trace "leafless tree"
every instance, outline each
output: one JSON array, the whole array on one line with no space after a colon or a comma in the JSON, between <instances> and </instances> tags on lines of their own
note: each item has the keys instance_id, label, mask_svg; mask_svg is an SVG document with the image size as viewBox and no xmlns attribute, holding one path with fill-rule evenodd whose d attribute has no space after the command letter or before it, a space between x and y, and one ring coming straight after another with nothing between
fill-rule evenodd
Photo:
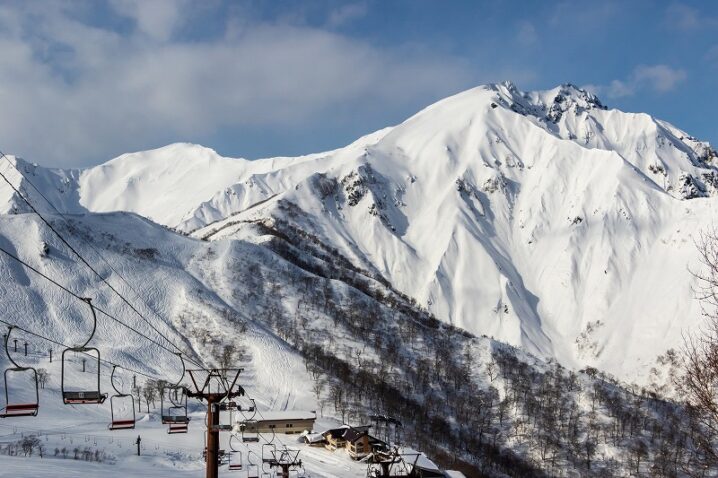
<instances>
[{"instance_id":1,"label":"leafless tree","mask_svg":"<svg viewBox=\"0 0 718 478\"><path fill-rule=\"evenodd\" d=\"M718 230L713 229L700 235L696 243L700 256L701 267L699 271L691 271L699 283L695 291L701 303L705 324L700 333L684 337L683 356L683 374L675 378L677 388L684 391L686 400L691 407L694 429L694 439L700 450L699 461L703 467L712 468L718 467Z\"/></svg>"},{"instance_id":2,"label":"leafless tree","mask_svg":"<svg viewBox=\"0 0 718 478\"><path fill-rule=\"evenodd\" d=\"M150 401L154 407L155 403L157 388L157 384L152 380L148 380L142 392L144 398L147 406L147 413L149 413Z\"/></svg>"},{"instance_id":3,"label":"leafless tree","mask_svg":"<svg viewBox=\"0 0 718 478\"><path fill-rule=\"evenodd\" d=\"M44 368L38 368L37 370L37 374L38 382L40 386L40 388L44 389L47 381L49 377L49 375L48 371Z\"/></svg>"}]
</instances>

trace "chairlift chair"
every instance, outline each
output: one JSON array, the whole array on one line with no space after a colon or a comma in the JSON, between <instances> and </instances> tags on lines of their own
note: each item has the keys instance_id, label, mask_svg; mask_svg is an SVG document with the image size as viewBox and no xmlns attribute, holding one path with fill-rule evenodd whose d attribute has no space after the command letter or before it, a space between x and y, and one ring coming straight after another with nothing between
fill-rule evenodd
<instances>
[{"instance_id":1,"label":"chairlift chair","mask_svg":"<svg viewBox=\"0 0 718 478\"><path fill-rule=\"evenodd\" d=\"M0 418L37 416L39 409L39 392L37 372L33 367L23 367L17 364L11 356L8 345L11 333L14 327L11 326L5 338L5 348L8 359L15 366L7 368L4 372L5 398L5 407L0 414ZM11 399L10 386L13 381L8 379L15 374L22 374L29 375L33 378L30 383L34 383L34 401L15 401Z\"/></svg>"},{"instance_id":2,"label":"chairlift chair","mask_svg":"<svg viewBox=\"0 0 718 478\"><path fill-rule=\"evenodd\" d=\"M182 365L182 374L178 381L175 385L166 387L161 396L161 418L162 424L168 424L168 434L187 433L189 420L187 406L187 393L185 388L180 385L186 371L184 361L181 354L177 353Z\"/></svg>"},{"instance_id":3,"label":"chairlift chair","mask_svg":"<svg viewBox=\"0 0 718 478\"><path fill-rule=\"evenodd\" d=\"M63 351L61 358L61 389L64 404L103 404L108 395L101 393L100 380L100 370L101 362L100 351L96 348L87 346L94 336L96 329L97 319L94 307L88 297L82 300L90 307L93 319L93 326L91 334L87 341L83 345L68 348ZM97 363L97 387L90 390L66 390L66 373L68 361L67 356L68 352L85 354L91 357Z\"/></svg>"},{"instance_id":4,"label":"chairlift chair","mask_svg":"<svg viewBox=\"0 0 718 478\"><path fill-rule=\"evenodd\" d=\"M171 415L167 417L163 417L163 423L168 425L168 434L175 434L186 433L188 432L189 418L186 414L186 407L171 407L170 410L174 409L178 409L180 413L184 413L184 415Z\"/></svg>"},{"instance_id":5,"label":"chairlift chair","mask_svg":"<svg viewBox=\"0 0 718 478\"><path fill-rule=\"evenodd\" d=\"M272 443L262 443L262 459L263 463L277 462L276 455L277 451L276 450L276 446Z\"/></svg>"},{"instance_id":6,"label":"chairlift chair","mask_svg":"<svg viewBox=\"0 0 718 478\"><path fill-rule=\"evenodd\" d=\"M260 471L258 462L253 464L251 456L252 454L256 455L257 454L248 449L247 456L247 478L259 478Z\"/></svg>"},{"instance_id":7,"label":"chairlift chair","mask_svg":"<svg viewBox=\"0 0 718 478\"><path fill-rule=\"evenodd\" d=\"M239 426L241 438L244 443L256 443L260 441L260 436L258 432L258 422L255 420L241 422ZM254 427L254 431L249 431L248 429L251 425Z\"/></svg>"},{"instance_id":8,"label":"chairlift chair","mask_svg":"<svg viewBox=\"0 0 718 478\"><path fill-rule=\"evenodd\" d=\"M228 455L229 457L229 462L228 469L231 471L240 471L244 469L242 460L242 456L241 451L230 451Z\"/></svg>"},{"instance_id":9,"label":"chairlift chair","mask_svg":"<svg viewBox=\"0 0 718 478\"><path fill-rule=\"evenodd\" d=\"M236 449L233 444L233 440L237 437L234 435L229 435L229 446L230 450L228 453L229 463L228 467L229 471L241 471L245 469L243 465L242 459L242 455L241 451Z\"/></svg>"},{"instance_id":10,"label":"chairlift chair","mask_svg":"<svg viewBox=\"0 0 718 478\"><path fill-rule=\"evenodd\" d=\"M114 378L117 365L114 365L112 371L110 379L111 384L116 393L110 398L111 420L109 430L130 429L134 429L136 421L134 397L130 394L122 393L115 385ZM132 418L118 418L117 408L117 404L128 401L129 398L130 409L132 412Z\"/></svg>"}]
</instances>

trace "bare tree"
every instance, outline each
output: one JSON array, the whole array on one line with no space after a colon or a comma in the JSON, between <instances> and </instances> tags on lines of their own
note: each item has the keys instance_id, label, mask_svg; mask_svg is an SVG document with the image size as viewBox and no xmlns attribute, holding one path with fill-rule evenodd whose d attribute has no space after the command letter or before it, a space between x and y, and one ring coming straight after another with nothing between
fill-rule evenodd
<instances>
[{"instance_id":1,"label":"bare tree","mask_svg":"<svg viewBox=\"0 0 718 478\"><path fill-rule=\"evenodd\" d=\"M49 375L48 371L44 368L38 368L37 371L37 378L41 389L44 389L46 384L49 377Z\"/></svg>"},{"instance_id":2,"label":"bare tree","mask_svg":"<svg viewBox=\"0 0 718 478\"><path fill-rule=\"evenodd\" d=\"M156 398L157 386L155 382L151 380L148 380L142 392L144 398L146 402L147 408L147 414L150 410L149 407L151 402L154 408Z\"/></svg>"},{"instance_id":3,"label":"bare tree","mask_svg":"<svg viewBox=\"0 0 718 478\"><path fill-rule=\"evenodd\" d=\"M713 229L706 233L702 233L696 243L700 255L701 271L691 271L698 281L697 295L700 301L706 324L700 334L685 337L683 349L683 374L675 378L677 389L684 391L685 397L692 410L694 439L701 452L697 458L703 467L715 469L718 465L718 230Z\"/></svg>"},{"instance_id":4,"label":"bare tree","mask_svg":"<svg viewBox=\"0 0 718 478\"><path fill-rule=\"evenodd\" d=\"M233 364L234 358L236 351L236 346L232 344L227 344L223 346L223 347L219 355L218 360L220 367L224 369L229 369Z\"/></svg>"}]
</instances>

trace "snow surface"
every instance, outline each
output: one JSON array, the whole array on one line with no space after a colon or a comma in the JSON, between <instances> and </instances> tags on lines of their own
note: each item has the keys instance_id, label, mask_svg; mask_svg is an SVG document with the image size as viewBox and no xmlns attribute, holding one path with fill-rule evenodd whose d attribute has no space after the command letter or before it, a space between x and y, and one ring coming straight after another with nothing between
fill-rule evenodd
<instances>
[{"instance_id":1,"label":"snow surface","mask_svg":"<svg viewBox=\"0 0 718 478\"><path fill-rule=\"evenodd\" d=\"M204 282L238 259L263 258L258 245L235 243L209 243L178 235L139 216L123 213L74 215L70 220L73 229L72 242L125 296L131 299L164 335L187 350L194 350L198 360L213 363L211 342L236 343L248 352L239 381L265 414L318 409L310 378L300 357L287 344L247 316L241 316L216 294L232 286L227 277L212 290ZM109 431L110 400L101 405L63 405L60 396L60 347L16 330L11 335L19 339L20 350L12 356L20 364L49 370L48 386L40 392L40 414L33 418L9 418L0 420L0 446L37 434L45 448L45 457L14 457L0 454L0 476L28 477L57 476L202 476L205 410L199 402L191 400L189 434L168 435L159 418L159 401L148 410L144 402L135 430ZM0 259L0 301L7 307L2 319L69 345L85 341L91 326L89 313L78 301L3 255ZM80 294L92 297L96 306L113 312L124 322L142 330L156 340L166 344L79 263L34 214L0 215L0 245ZM178 381L180 364L176 357L100 314L97 332L90 345L100 349L102 358L170 382ZM273 443L299 449L308 476L332 478L365 476L366 464L353 462L345 453L311 448L299 442L299 435L277 435ZM98 367L88 360L86 373L81 373L80 357L70 355L68 384L92 384ZM103 464L73 460L73 447L102 451L108 458ZM9 391L13 400L24 401L32 395L19 383L11 383ZM122 391L128 391L133 373L118 368L118 379ZM110 367L100 367L103 392L110 392ZM261 457L261 443L247 445L234 443L245 456L249 449ZM134 457L136 435L142 436L143 456ZM69 459L55 458L54 449L68 448ZM338 422L320 417L317 427L337 426ZM67 226L58 217L48 216L61 231ZM4 352L0 356L0 369L10 366ZM228 433L222 433L222 448L229 450ZM108 267L108 263L128 281L123 283ZM21 346L27 340L30 354L25 357ZM43 242L50 246L48 255L41 254ZM48 350L52 346L54 360L50 364ZM137 253L154 247L154 254ZM106 263L100 260L96 251L101 251ZM239 402L249 405L244 397Z\"/></svg>"},{"instance_id":2,"label":"snow surface","mask_svg":"<svg viewBox=\"0 0 718 478\"><path fill-rule=\"evenodd\" d=\"M45 194L66 211L130 211L198 237L262 241L243 221L277 218L292 220L364 269L376 271L441 319L478 334L495 337L571 367L594 366L633 381L643 381L656 356L681 343L681 333L697 328L701 310L692 292L694 280L688 269L697 267L696 235L715 222L716 157L710 147L667 123L646 115L605 108L596 97L568 84L542 92L521 92L510 83L477 87L431 105L399 125L371 134L342 149L298 158L272 158L255 161L223 158L209 148L179 143L156 150L123 155L103 165L83 170L48 170L18 161ZM0 187L9 209L22 207L5 186ZM296 204L301 217L289 217L281 204Z\"/></svg>"}]
</instances>

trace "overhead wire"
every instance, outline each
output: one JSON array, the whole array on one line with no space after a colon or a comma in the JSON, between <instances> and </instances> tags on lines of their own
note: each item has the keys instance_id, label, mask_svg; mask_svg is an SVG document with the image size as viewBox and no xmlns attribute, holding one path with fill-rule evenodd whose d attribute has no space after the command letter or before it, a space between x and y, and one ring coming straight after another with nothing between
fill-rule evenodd
<instances>
[{"instance_id":1,"label":"overhead wire","mask_svg":"<svg viewBox=\"0 0 718 478\"><path fill-rule=\"evenodd\" d=\"M49 276L40 271L17 256L0 246L0 252L6 255L40 276L78 300L84 300L84 298ZM138 335L144 338L155 345L171 353L175 354L176 353L164 345L149 337L130 325L125 323L108 312L101 308L93 305L94 309L106 317L112 320ZM202 365L189 358L185 358L190 362L202 368Z\"/></svg>"},{"instance_id":2,"label":"overhead wire","mask_svg":"<svg viewBox=\"0 0 718 478\"><path fill-rule=\"evenodd\" d=\"M141 318L159 335L161 336L181 353L184 353L183 350L163 334L110 284L108 280L101 275L94 269L65 241L60 237L58 232L48 225L79 258L114 292ZM145 302L137 291L110 263L91 242L84 239L80 236L75 236L82 242L92 249L95 253L107 266L144 304L155 316L162 319L157 312L153 309ZM72 232L72 226L66 217L47 197L19 167L8 158L4 152L0 151L0 156L21 175L44 200L61 218L68 227ZM44 220L37 210L30 204L28 199L22 196L20 192L9 183L7 179L3 175L3 178L21 197L33 210L34 212Z\"/></svg>"},{"instance_id":3,"label":"overhead wire","mask_svg":"<svg viewBox=\"0 0 718 478\"><path fill-rule=\"evenodd\" d=\"M183 350L161 332L102 275L88 262L38 210L32 203L1 171L0 176L40 219L79 260L91 271L156 333L183 355ZM0 251L23 266L37 274L70 295L80 300L85 299L56 280L21 259L21 258L0 246ZM70 231L72 231L72 226L67 219L27 176L0 150L0 155L16 170L63 220ZM166 351L175 354L177 353L114 316L101 308L95 306L96 310L108 318L114 321ZM91 243L80 238L84 243L88 245L116 276L141 300L143 299L134 287L127 281ZM33 336L65 348L71 347L59 341L1 319L0 322ZM148 374L130 367L126 367L106 359L100 359L100 363L112 367L119 366L126 370L151 379L156 378ZM186 360L206 370L204 366L186 355ZM144 305L157 317L162 319L157 312L145 303ZM271 442L262 437L266 443L272 443L275 437L286 449L285 445L275 434ZM262 417L261 412L257 410Z\"/></svg>"},{"instance_id":4,"label":"overhead wire","mask_svg":"<svg viewBox=\"0 0 718 478\"><path fill-rule=\"evenodd\" d=\"M17 330L62 347L66 348L70 348L72 347L57 340L38 333L27 329L16 324L7 321L3 319L0 319L0 323L2 323ZM146 377L150 379L156 379L158 378L144 372L116 363L106 359L99 359L99 361L107 366L117 366L123 369ZM91 355L86 353L82 352L86 355Z\"/></svg>"},{"instance_id":5,"label":"overhead wire","mask_svg":"<svg viewBox=\"0 0 718 478\"><path fill-rule=\"evenodd\" d=\"M185 356L187 360L201 368L205 367L193 359L163 334L160 332L118 291L67 241L22 193L12 183L1 171L0 176L32 210L40 219L79 259L84 264L125 303L168 343ZM0 248L0 252L4 253L40 275L76 298L84 299L78 295L20 259L16 256L3 248ZM142 333L135 328L121 321L107 312L101 309L96 307L97 310L109 318L117 322L165 350L176 355L175 351ZM12 164L4 153L0 151L0 155ZM45 199L48 203L52 205L46 197ZM33 185L36 190L40 191Z\"/></svg>"}]
</instances>

